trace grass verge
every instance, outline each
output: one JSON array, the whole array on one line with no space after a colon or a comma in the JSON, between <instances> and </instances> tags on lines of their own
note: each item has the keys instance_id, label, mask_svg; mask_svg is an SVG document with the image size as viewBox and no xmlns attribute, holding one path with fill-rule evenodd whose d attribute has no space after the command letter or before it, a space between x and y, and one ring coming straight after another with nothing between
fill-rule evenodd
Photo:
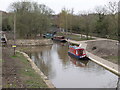
<instances>
[{"instance_id":1,"label":"grass verge","mask_svg":"<svg viewBox=\"0 0 120 90\"><path fill-rule=\"evenodd\" d=\"M40 75L35 72L33 68L32 70L32 68L29 61L20 53L18 51L15 56L10 56L13 58L20 61L20 62L18 63L22 65L22 69L21 67L18 73L20 77L20 78L23 82L27 88L47 88L48 87L40 76Z\"/></svg>"}]
</instances>

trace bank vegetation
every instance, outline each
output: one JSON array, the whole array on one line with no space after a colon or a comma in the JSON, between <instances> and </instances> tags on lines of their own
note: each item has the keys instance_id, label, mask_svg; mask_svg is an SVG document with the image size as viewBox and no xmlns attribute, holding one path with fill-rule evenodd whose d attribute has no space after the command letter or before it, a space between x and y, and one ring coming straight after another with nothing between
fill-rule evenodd
<instances>
[{"instance_id":1,"label":"bank vegetation","mask_svg":"<svg viewBox=\"0 0 120 90\"><path fill-rule=\"evenodd\" d=\"M118 39L119 34L118 31L118 22L119 20L118 15L119 17L118 8L118 3L114 1L107 4L103 6L98 6L93 10L92 11L94 12L86 11L79 11L78 15L74 13L74 9L71 9L63 8L60 13L56 14L54 14L54 11L47 6L42 4L38 4L37 2L33 2L25 1L26 2L21 1L20 2L16 2L12 3L9 7L9 12L5 14L4 12L2 20L3 21L2 26L2 30L5 31L13 31L14 25L14 16L16 16L16 34L17 38L37 38L35 37L40 36L44 33L57 31L61 31L74 33L78 33L87 35L86 39L90 38L87 36L94 36L108 38L114 39Z\"/></svg>"}]
</instances>

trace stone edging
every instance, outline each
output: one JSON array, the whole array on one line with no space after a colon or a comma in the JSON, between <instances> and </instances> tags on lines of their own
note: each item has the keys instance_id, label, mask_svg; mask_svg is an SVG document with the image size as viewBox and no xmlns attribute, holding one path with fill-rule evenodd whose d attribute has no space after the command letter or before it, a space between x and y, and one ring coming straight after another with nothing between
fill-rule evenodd
<instances>
[{"instance_id":1,"label":"stone edging","mask_svg":"<svg viewBox=\"0 0 120 90\"><path fill-rule=\"evenodd\" d=\"M119 76L120 76L120 73L116 70L113 68L102 63L96 60L91 57L89 57L91 60L101 66L102 66L108 70Z\"/></svg>"},{"instance_id":2,"label":"stone edging","mask_svg":"<svg viewBox=\"0 0 120 90\"><path fill-rule=\"evenodd\" d=\"M21 40L23 39L19 40L16 40L16 45L19 46L39 46L48 45L52 45L53 43L51 39L35 39L37 40L31 39L26 40L28 39ZM13 45L14 43L14 41L12 40L8 40L7 44L9 45Z\"/></svg>"},{"instance_id":3,"label":"stone edging","mask_svg":"<svg viewBox=\"0 0 120 90\"><path fill-rule=\"evenodd\" d=\"M35 64L32 60L33 59L29 59L31 58L25 53L20 51L15 51L18 52L24 55L30 63L32 67L41 77L48 87L49 88L55 88L55 87L51 82L43 73Z\"/></svg>"}]
</instances>

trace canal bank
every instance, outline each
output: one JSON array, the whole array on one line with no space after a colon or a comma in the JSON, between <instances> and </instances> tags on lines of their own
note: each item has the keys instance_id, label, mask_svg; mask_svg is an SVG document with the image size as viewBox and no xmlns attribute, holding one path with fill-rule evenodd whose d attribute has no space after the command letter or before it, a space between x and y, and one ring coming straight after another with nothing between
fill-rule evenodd
<instances>
[{"instance_id":1,"label":"canal bank","mask_svg":"<svg viewBox=\"0 0 120 90\"><path fill-rule=\"evenodd\" d=\"M120 72L118 70L118 65L109 61L102 58L91 53L87 51L86 51L88 58L89 58L94 62L102 66L112 72L119 76L120 76ZM79 45L81 44L81 47L86 49L87 47L87 42L89 42L98 41L96 40L91 40L81 41L67 40L70 44L71 43ZM101 41L102 40L97 40L99 41L97 42ZM99 45L100 45L100 44L99 43Z\"/></svg>"},{"instance_id":2,"label":"canal bank","mask_svg":"<svg viewBox=\"0 0 120 90\"><path fill-rule=\"evenodd\" d=\"M16 55L14 55L13 49L10 47L3 47L2 49L3 53L2 51L3 54L2 59L2 88L53 88L50 84L48 80L49 79L45 78L45 76L43 75L45 80L46 80L46 83L43 79L41 75L40 77L40 71L37 72L33 69L38 68L34 66L34 68L30 67L34 64L30 64L33 62L31 61L30 63L30 59L29 61L24 55L26 54L22 55L24 54L20 52L16 52ZM49 85L47 84L49 83Z\"/></svg>"},{"instance_id":3,"label":"canal bank","mask_svg":"<svg viewBox=\"0 0 120 90\"><path fill-rule=\"evenodd\" d=\"M35 71L37 73L38 73L43 80L46 84L48 87L49 88L55 88L55 87L51 82L43 73L36 65L33 61L31 58L30 60L30 58L27 54L23 52L17 51L19 53L23 54L26 59L30 62L31 66Z\"/></svg>"},{"instance_id":4,"label":"canal bank","mask_svg":"<svg viewBox=\"0 0 120 90\"><path fill-rule=\"evenodd\" d=\"M15 39L15 44L18 46L39 46L52 45L53 43L51 39L17 39L16 41ZM13 45L14 44L14 40L8 40L7 45Z\"/></svg>"}]
</instances>

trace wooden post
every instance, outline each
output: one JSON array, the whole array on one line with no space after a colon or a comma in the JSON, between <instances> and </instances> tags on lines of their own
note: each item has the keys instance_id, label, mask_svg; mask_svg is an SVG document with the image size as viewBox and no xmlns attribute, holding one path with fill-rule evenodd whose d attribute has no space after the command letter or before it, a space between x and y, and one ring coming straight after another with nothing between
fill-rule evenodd
<instances>
[{"instance_id":1,"label":"wooden post","mask_svg":"<svg viewBox=\"0 0 120 90\"><path fill-rule=\"evenodd\" d=\"M66 28L65 33L67 36L67 13L66 11L65 18L65 30Z\"/></svg>"},{"instance_id":2,"label":"wooden post","mask_svg":"<svg viewBox=\"0 0 120 90\"><path fill-rule=\"evenodd\" d=\"M15 36L16 32L16 14L14 14L14 46L15 46L16 42L15 43L16 39L16 34ZM16 47L14 47L13 46L14 50L14 56L16 54L15 51Z\"/></svg>"}]
</instances>

